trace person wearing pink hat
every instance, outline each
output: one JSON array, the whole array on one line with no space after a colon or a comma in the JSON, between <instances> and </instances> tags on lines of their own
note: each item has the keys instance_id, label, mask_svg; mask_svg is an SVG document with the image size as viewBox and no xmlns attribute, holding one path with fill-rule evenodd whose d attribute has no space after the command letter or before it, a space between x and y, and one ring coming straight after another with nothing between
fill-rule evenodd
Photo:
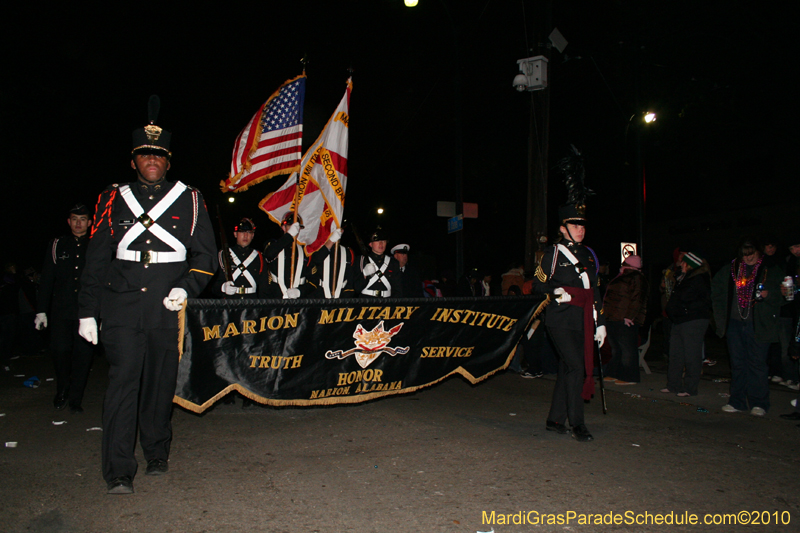
<instances>
[{"instance_id":1,"label":"person wearing pink hat","mask_svg":"<svg viewBox=\"0 0 800 533\"><path fill-rule=\"evenodd\" d=\"M641 271L642 261L639 255L631 255L623 262L619 273L609 284L606 290L603 306L610 345L612 350L612 357L608 364L606 383L621 385L633 385L640 381L638 349L638 340L639 326L644 325L649 289L647 280Z\"/></svg>"}]
</instances>

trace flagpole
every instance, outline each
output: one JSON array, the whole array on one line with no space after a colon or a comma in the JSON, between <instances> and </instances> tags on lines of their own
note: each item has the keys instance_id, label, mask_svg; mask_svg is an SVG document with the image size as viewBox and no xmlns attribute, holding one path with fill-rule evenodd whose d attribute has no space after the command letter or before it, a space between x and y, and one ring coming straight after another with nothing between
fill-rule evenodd
<instances>
[{"instance_id":1,"label":"flagpole","mask_svg":"<svg viewBox=\"0 0 800 533\"><path fill-rule=\"evenodd\" d=\"M333 274L331 282L332 294L335 296L337 279L338 279L337 275L339 251L339 241L335 242L334 263Z\"/></svg>"},{"instance_id":2,"label":"flagpole","mask_svg":"<svg viewBox=\"0 0 800 533\"><path fill-rule=\"evenodd\" d=\"M290 285L292 289L293 287L295 276L295 263L297 247L297 234L293 238L293 242L291 259L290 278ZM299 178L301 169L299 169L296 180L294 198L293 203L294 211L293 224L297 223L298 212L299 208L297 204L297 200L299 189ZM303 56L300 60L303 66L302 74L305 75L306 66L309 62L307 52Z\"/></svg>"}]
</instances>

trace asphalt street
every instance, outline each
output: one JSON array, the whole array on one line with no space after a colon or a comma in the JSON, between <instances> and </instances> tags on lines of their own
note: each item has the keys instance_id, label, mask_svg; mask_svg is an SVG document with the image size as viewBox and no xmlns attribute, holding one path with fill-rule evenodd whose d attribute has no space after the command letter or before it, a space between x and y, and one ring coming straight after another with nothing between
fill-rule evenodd
<instances>
[{"instance_id":1,"label":"asphalt street","mask_svg":"<svg viewBox=\"0 0 800 533\"><path fill-rule=\"evenodd\" d=\"M0 373L0 434L5 445L0 452L0 532L372 532L687 531L800 531L800 427L777 416L789 412L793 393L778 385L771 386L772 407L766 417L723 413L729 378L722 343L711 341L707 349L721 360L704 374L699 396L687 399L657 392L665 385L665 363L655 339L648 356L653 372L635 386L608 386L608 415L603 415L597 398L586 406L588 427L596 439L588 444L543 429L555 378L527 379L505 372L473 387L458 377L421 392L359 405L321 408L241 408L241 404L216 406L201 416L176 407L169 474L159 477L145 476L142 456L133 496L107 496L100 471L101 410L107 367L103 358L96 359L81 415L52 409L53 372L47 355L25 356L13 361L10 371ZM33 374L42 379L39 388L26 388L22 383Z\"/></svg>"}]
</instances>

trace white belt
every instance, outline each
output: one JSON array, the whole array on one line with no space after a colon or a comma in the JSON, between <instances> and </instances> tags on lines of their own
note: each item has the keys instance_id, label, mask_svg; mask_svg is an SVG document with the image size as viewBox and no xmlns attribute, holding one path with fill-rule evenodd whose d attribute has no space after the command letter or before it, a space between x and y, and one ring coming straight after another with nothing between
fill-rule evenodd
<instances>
[{"instance_id":1,"label":"white belt","mask_svg":"<svg viewBox=\"0 0 800 533\"><path fill-rule=\"evenodd\" d=\"M117 259L128 261L138 262L152 264L182 262L186 260L186 251L168 251L164 252L148 251L136 251L125 249L117 249L116 255Z\"/></svg>"},{"instance_id":2,"label":"white belt","mask_svg":"<svg viewBox=\"0 0 800 533\"><path fill-rule=\"evenodd\" d=\"M236 287L237 291L236 294L252 294L256 293L256 288L252 287Z\"/></svg>"},{"instance_id":3,"label":"white belt","mask_svg":"<svg viewBox=\"0 0 800 533\"><path fill-rule=\"evenodd\" d=\"M365 289L361 291L361 294L372 297L381 297L385 298L391 296L391 290L375 290Z\"/></svg>"}]
</instances>

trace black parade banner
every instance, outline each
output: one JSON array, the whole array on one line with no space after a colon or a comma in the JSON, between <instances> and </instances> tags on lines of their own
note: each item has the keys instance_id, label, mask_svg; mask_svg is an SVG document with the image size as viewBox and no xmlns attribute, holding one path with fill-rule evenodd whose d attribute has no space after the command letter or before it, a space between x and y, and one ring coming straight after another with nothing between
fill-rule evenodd
<instances>
[{"instance_id":1,"label":"black parade banner","mask_svg":"<svg viewBox=\"0 0 800 533\"><path fill-rule=\"evenodd\" d=\"M306 406L357 403L387 396L411 392L433 385L457 373L474 384L507 367L517 344L528 329L542 298L537 296L511 296L476 298L278 300L189 300L180 314L180 361L174 402L194 412L201 413L234 390L259 403L275 406Z\"/></svg>"}]
</instances>

